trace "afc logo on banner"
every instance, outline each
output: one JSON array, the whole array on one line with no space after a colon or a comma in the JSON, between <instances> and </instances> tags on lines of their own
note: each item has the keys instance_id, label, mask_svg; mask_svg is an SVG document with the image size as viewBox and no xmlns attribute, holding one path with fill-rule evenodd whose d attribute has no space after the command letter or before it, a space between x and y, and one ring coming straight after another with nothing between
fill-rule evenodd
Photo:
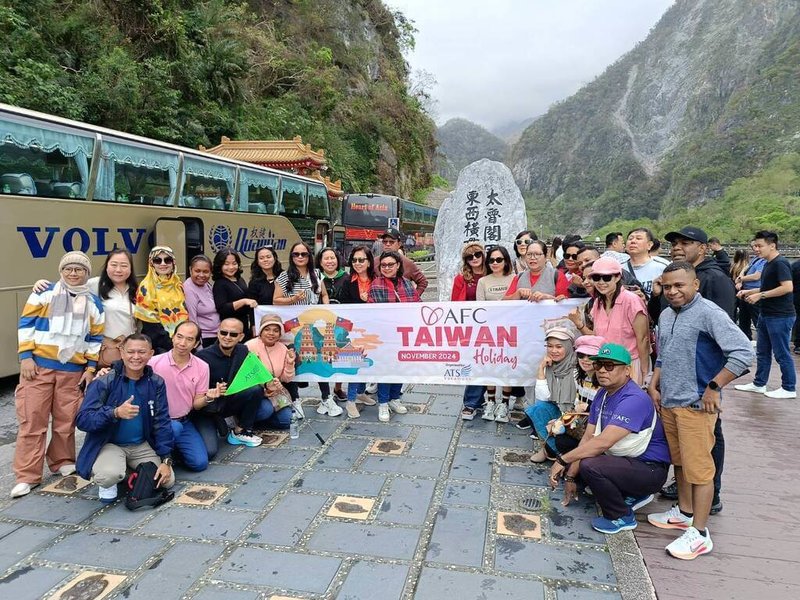
<instances>
[{"instance_id":1,"label":"afc logo on banner","mask_svg":"<svg viewBox=\"0 0 800 600\"><path fill-rule=\"evenodd\" d=\"M128 251L135 256L148 236L147 228L120 228L114 229L98 227L86 230L80 227L72 227L62 232L62 228L57 226L43 227L18 226L17 231L21 233L33 258L47 258L54 244L61 247L56 251L61 252L62 247L64 252L79 251L95 256L105 256L112 250L122 247ZM152 239L147 241L152 246Z\"/></svg>"}]
</instances>

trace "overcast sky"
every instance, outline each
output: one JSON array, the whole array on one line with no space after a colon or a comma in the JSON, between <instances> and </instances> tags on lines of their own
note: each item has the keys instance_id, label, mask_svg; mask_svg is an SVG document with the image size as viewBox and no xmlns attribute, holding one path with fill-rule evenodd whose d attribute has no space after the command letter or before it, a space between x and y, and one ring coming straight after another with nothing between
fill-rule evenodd
<instances>
[{"instance_id":1,"label":"overcast sky","mask_svg":"<svg viewBox=\"0 0 800 600\"><path fill-rule=\"evenodd\" d=\"M644 38L674 0L384 0L388 6L399 9L414 22L417 29L415 50L408 55L412 71L428 71L437 81L431 92L436 100L436 120L440 124L453 117L464 117L489 128L543 114L551 104L571 95Z\"/></svg>"}]
</instances>

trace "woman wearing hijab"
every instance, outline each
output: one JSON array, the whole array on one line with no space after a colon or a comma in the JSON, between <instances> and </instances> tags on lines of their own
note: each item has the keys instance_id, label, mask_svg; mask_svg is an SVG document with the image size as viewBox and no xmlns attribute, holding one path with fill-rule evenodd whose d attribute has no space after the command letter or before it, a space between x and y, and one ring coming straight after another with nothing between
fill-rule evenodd
<instances>
[{"instance_id":1,"label":"woman wearing hijab","mask_svg":"<svg viewBox=\"0 0 800 600\"><path fill-rule=\"evenodd\" d=\"M155 355L168 351L172 348L171 338L177 326L189 318L185 303L185 297L182 284L176 272L174 251L166 246L155 246L150 252L148 260L148 271L137 292L134 315L142 324L142 332L151 338Z\"/></svg>"},{"instance_id":2,"label":"woman wearing hijab","mask_svg":"<svg viewBox=\"0 0 800 600\"><path fill-rule=\"evenodd\" d=\"M577 395L577 388L575 375L576 355L574 349L574 334L566 328L554 327L545 333L546 354L540 364L535 385L535 404L526 408L525 412L533 423L533 427L539 439L543 440L540 450L531 457L531 462L538 463L554 459L557 453L554 439L548 436L547 425L551 420L558 419L564 411L572 411Z\"/></svg>"},{"instance_id":3,"label":"woman wearing hijab","mask_svg":"<svg viewBox=\"0 0 800 600\"><path fill-rule=\"evenodd\" d=\"M59 264L60 279L40 293L32 292L25 305L18 326L20 381L15 393L16 412L19 423L13 466L17 483L11 491L11 497L24 496L40 483L45 457L51 471L66 476L75 472L75 448L74 421L83 395L82 390L93 380L104 330L104 316L101 300L91 292L87 283L92 270L89 258L83 252L69 252L63 256ZM52 416L52 437L46 448L47 431Z\"/></svg>"}]
</instances>

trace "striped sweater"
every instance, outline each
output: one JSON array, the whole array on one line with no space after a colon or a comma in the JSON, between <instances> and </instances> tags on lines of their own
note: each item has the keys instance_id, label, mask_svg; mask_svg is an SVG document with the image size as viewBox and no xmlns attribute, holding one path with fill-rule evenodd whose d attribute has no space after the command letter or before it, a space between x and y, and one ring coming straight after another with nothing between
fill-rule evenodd
<instances>
[{"instance_id":1,"label":"striped sweater","mask_svg":"<svg viewBox=\"0 0 800 600\"><path fill-rule=\"evenodd\" d=\"M58 346L54 344L49 331L49 307L55 284L51 283L42 293L32 293L25 304L18 326L18 353L20 361L31 357L39 367L65 371L81 371L86 367L96 367L104 330L104 314L100 298L92 294L89 304L89 332L76 352L67 363L61 363L58 358Z\"/></svg>"}]
</instances>

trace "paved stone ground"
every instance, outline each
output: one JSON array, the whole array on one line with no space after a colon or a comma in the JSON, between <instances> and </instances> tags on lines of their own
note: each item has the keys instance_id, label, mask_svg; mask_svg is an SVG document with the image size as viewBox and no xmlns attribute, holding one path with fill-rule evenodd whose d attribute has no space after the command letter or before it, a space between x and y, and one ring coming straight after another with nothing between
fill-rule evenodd
<instances>
[{"instance_id":1,"label":"paved stone ground","mask_svg":"<svg viewBox=\"0 0 800 600\"><path fill-rule=\"evenodd\" d=\"M178 472L176 500L153 511L133 513L119 503L105 507L98 502L94 484L73 491L58 477L51 478L28 497L12 502L3 499L0 512L0 598L59 597L55 591L74 585L62 598L145 598L250 599L254 598L427 599L451 595L458 598L576 600L621 598L627 582L642 581L636 594L650 596L648 577L635 578L641 560L631 535L613 540L621 549L613 561L604 536L591 530L588 520L597 513L590 498L564 509L559 494L546 491L547 470L529 466L530 438L509 424L459 420L462 387L413 385L403 398L414 409L386 424L377 423L377 407L366 407L360 420L318 416L310 405L298 440L276 439L277 447L246 448L225 446L205 473ZM520 512L518 500L530 496L542 498L542 509L535 513ZM60 483L67 490L44 490L48 483ZM327 441L321 446L311 427Z\"/></svg>"}]
</instances>

